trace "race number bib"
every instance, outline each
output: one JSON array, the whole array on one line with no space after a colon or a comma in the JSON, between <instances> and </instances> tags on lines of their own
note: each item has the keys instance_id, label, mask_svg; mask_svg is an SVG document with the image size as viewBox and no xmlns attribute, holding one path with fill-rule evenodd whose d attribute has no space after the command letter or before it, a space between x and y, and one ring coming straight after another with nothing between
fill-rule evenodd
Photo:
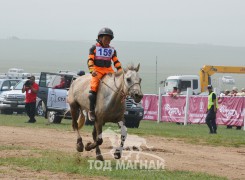
<instances>
[{"instance_id":1,"label":"race number bib","mask_svg":"<svg viewBox=\"0 0 245 180\"><path fill-rule=\"evenodd\" d=\"M96 56L99 57L107 58L111 58L114 52L114 49L110 48L96 47Z\"/></svg>"}]
</instances>

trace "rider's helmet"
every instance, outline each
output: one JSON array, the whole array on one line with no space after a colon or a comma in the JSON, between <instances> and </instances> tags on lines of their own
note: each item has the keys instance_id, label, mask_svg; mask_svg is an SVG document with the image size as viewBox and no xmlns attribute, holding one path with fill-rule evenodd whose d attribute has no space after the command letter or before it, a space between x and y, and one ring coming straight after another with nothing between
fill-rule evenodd
<instances>
[{"instance_id":1,"label":"rider's helmet","mask_svg":"<svg viewBox=\"0 0 245 180\"><path fill-rule=\"evenodd\" d=\"M98 36L98 40L99 38L99 37L103 37L103 35L109 35L111 37L111 41L114 37L113 31L109 28L103 28L99 31Z\"/></svg>"}]
</instances>

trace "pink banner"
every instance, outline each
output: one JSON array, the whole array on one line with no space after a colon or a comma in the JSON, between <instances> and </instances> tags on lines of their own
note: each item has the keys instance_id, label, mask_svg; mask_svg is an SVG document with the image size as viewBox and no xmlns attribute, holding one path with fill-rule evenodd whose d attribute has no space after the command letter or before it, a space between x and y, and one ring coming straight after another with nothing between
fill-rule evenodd
<instances>
[{"instance_id":1,"label":"pink banner","mask_svg":"<svg viewBox=\"0 0 245 180\"><path fill-rule=\"evenodd\" d=\"M218 100L219 107L216 118L216 123L222 125L243 126L244 122L245 110L245 97L223 97ZM182 96L175 98L168 96L162 96L161 115L161 121L172 122L184 122L184 118L185 114L184 110L186 105L186 97ZM188 123L198 124L205 123L206 113L208 101L208 96L191 96L189 100ZM143 100L144 115L143 119L152 120L157 120L158 112L158 95L144 95Z\"/></svg>"},{"instance_id":2,"label":"pink banner","mask_svg":"<svg viewBox=\"0 0 245 180\"><path fill-rule=\"evenodd\" d=\"M207 108L208 97L206 96L191 96L189 100L190 103L189 104L188 122L197 124L204 123L205 123L206 114Z\"/></svg>"},{"instance_id":3,"label":"pink banner","mask_svg":"<svg viewBox=\"0 0 245 180\"><path fill-rule=\"evenodd\" d=\"M162 96L162 105L161 112L162 116L161 120L163 121L176 122L184 122L184 117L185 112L184 111L186 103L186 97L184 96L174 97L166 96Z\"/></svg>"},{"instance_id":4,"label":"pink banner","mask_svg":"<svg viewBox=\"0 0 245 180\"><path fill-rule=\"evenodd\" d=\"M158 96L156 95L144 95L142 104L144 109L144 115L143 119L150 120L157 120L158 112Z\"/></svg>"},{"instance_id":5,"label":"pink banner","mask_svg":"<svg viewBox=\"0 0 245 180\"><path fill-rule=\"evenodd\" d=\"M217 124L232 125L237 126L241 126L243 125L244 113L244 100L245 98L239 97L221 97L223 98L219 98L219 106L216 118L216 122Z\"/></svg>"}]
</instances>

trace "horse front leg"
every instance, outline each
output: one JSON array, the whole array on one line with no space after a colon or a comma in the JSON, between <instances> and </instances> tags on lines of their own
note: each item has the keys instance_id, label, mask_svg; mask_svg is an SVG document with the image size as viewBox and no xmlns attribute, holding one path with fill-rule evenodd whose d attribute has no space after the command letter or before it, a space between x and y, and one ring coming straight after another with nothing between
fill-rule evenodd
<instances>
[{"instance_id":1,"label":"horse front leg","mask_svg":"<svg viewBox=\"0 0 245 180\"><path fill-rule=\"evenodd\" d=\"M86 151L90 151L90 150L95 148L103 143L102 134L102 123L97 121L95 121L94 127L95 131L93 135L94 142L92 143L90 142L86 144L85 149Z\"/></svg>"},{"instance_id":2,"label":"horse front leg","mask_svg":"<svg viewBox=\"0 0 245 180\"><path fill-rule=\"evenodd\" d=\"M114 153L114 158L116 159L120 159L121 157L124 144L125 141L127 136L127 129L123 121L119 121L118 123L119 127L121 130L121 140L120 147L117 148Z\"/></svg>"}]
</instances>

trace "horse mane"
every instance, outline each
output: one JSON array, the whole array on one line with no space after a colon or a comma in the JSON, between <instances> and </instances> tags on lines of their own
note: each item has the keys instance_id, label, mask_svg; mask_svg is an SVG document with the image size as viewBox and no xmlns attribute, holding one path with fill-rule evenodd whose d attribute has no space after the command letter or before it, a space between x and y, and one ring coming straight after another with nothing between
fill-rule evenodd
<instances>
[{"instance_id":1,"label":"horse mane","mask_svg":"<svg viewBox=\"0 0 245 180\"><path fill-rule=\"evenodd\" d=\"M136 70L136 68L135 68L133 63L129 64L128 64L126 68L123 68L125 73L126 72L129 70ZM124 71L118 71L115 73L115 77L116 77L120 76L123 72Z\"/></svg>"}]
</instances>

